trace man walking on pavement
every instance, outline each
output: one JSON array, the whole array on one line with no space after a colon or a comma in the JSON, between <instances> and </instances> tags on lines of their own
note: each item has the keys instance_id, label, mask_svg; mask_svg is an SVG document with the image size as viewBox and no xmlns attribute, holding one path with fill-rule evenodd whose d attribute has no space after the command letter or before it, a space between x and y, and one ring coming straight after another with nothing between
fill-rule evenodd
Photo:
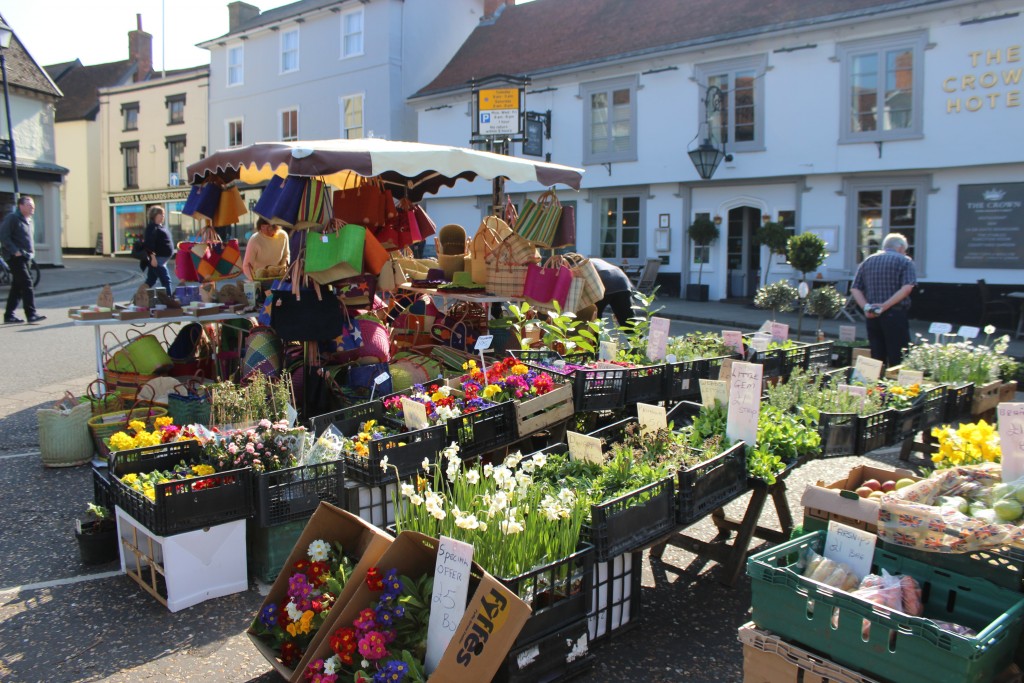
<instances>
[{"instance_id":1,"label":"man walking on pavement","mask_svg":"<svg viewBox=\"0 0 1024 683\"><path fill-rule=\"evenodd\" d=\"M38 314L35 307L32 279L29 267L34 253L32 216L35 210L34 200L26 195L18 199L16 210L9 214L0 225L0 246L12 272L12 283L6 305L4 324L21 323L25 321L15 316L19 301L23 302L25 314L29 323L35 323L45 320L46 316Z\"/></svg>"},{"instance_id":2,"label":"man walking on pavement","mask_svg":"<svg viewBox=\"0 0 1024 683\"><path fill-rule=\"evenodd\" d=\"M864 311L867 319L866 323L872 358L884 361L889 368L900 363L903 351L910 343L910 336L908 315L910 304L909 296L916 284L916 270L912 259L906 255L908 243L905 237L898 233L888 233L882 241L882 250L871 255L862 262L856 273L850 292L858 304Z\"/></svg>"}]
</instances>

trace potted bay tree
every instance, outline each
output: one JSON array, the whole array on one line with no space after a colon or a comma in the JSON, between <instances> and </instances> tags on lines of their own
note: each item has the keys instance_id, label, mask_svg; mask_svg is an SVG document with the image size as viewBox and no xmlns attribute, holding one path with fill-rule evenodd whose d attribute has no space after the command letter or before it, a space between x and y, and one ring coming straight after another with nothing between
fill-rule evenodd
<instances>
[{"instance_id":1,"label":"potted bay tree","mask_svg":"<svg viewBox=\"0 0 1024 683\"><path fill-rule=\"evenodd\" d=\"M709 218L702 216L695 219L688 229L688 235L695 245L695 253L699 259L698 281L696 285L686 284L686 300L691 301L708 301L708 286L701 283L703 265L707 258L707 248L718 239L720 232L719 227Z\"/></svg>"}]
</instances>

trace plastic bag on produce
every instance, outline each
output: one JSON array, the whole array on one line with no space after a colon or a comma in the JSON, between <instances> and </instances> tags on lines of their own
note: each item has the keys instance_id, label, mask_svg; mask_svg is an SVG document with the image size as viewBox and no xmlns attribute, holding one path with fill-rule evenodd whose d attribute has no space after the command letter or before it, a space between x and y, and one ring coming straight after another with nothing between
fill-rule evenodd
<instances>
[{"instance_id":1,"label":"plastic bag on produce","mask_svg":"<svg viewBox=\"0 0 1024 683\"><path fill-rule=\"evenodd\" d=\"M803 576L811 580L846 591L854 590L860 581L855 573L845 564L824 557L812 549L808 549L803 559Z\"/></svg>"},{"instance_id":2,"label":"plastic bag on produce","mask_svg":"<svg viewBox=\"0 0 1024 683\"><path fill-rule=\"evenodd\" d=\"M333 423L320 435L314 438L312 434L307 434L306 445L300 459L300 465L311 465L340 459L342 455L344 437L339 429Z\"/></svg>"},{"instance_id":3,"label":"plastic bag on produce","mask_svg":"<svg viewBox=\"0 0 1024 683\"><path fill-rule=\"evenodd\" d=\"M992 489L1002 483L1000 464L989 464L940 470L927 479L883 495L879 500L878 537L896 545L934 552L961 553L994 547L1024 540L1024 529L1013 522L1002 521L998 515L983 512L992 498ZM946 503L937 507L936 502ZM1012 482L1015 488L1019 482Z\"/></svg>"}]
</instances>

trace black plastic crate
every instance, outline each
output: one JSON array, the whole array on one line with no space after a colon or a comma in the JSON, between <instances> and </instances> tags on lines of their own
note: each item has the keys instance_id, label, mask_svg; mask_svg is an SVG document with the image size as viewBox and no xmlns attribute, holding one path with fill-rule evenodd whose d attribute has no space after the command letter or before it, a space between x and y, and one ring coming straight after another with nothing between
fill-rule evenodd
<instances>
[{"instance_id":1,"label":"black plastic crate","mask_svg":"<svg viewBox=\"0 0 1024 683\"><path fill-rule=\"evenodd\" d=\"M811 343L806 346L806 358L803 368L810 373L819 373L831 368L833 341L826 341L821 342Z\"/></svg>"},{"instance_id":2,"label":"black plastic crate","mask_svg":"<svg viewBox=\"0 0 1024 683\"><path fill-rule=\"evenodd\" d=\"M192 465L201 462L201 446L193 439L137 449L113 452L110 457L116 504L155 535L168 536L250 517L252 502L251 470L247 468L233 470L155 485L155 500L151 500L121 482L120 477L126 474L172 469L182 461Z\"/></svg>"},{"instance_id":3,"label":"black plastic crate","mask_svg":"<svg viewBox=\"0 0 1024 683\"><path fill-rule=\"evenodd\" d=\"M310 418L310 431L316 436L320 436L329 426L334 425L345 435L354 434L362 423L368 420L380 420L383 416L383 404L381 399L357 404Z\"/></svg>"},{"instance_id":4,"label":"black plastic crate","mask_svg":"<svg viewBox=\"0 0 1024 683\"><path fill-rule=\"evenodd\" d=\"M573 373L574 405L577 412L604 410L612 410L624 407L626 395L626 369L603 369L578 369Z\"/></svg>"},{"instance_id":5,"label":"black plastic crate","mask_svg":"<svg viewBox=\"0 0 1024 683\"><path fill-rule=\"evenodd\" d=\"M514 401L506 401L472 413L464 414L449 420L446 424L448 441L458 442L460 449L460 457L470 457L491 451L511 443L517 439L517 419ZM428 454L420 454L417 464ZM442 442L442 448L448 444Z\"/></svg>"},{"instance_id":6,"label":"black plastic crate","mask_svg":"<svg viewBox=\"0 0 1024 683\"><path fill-rule=\"evenodd\" d=\"M858 421L856 413L832 413L822 412L819 417L818 426L818 432L821 439L821 451L822 457L834 457L857 454L857 433Z\"/></svg>"},{"instance_id":7,"label":"black plastic crate","mask_svg":"<svg viewBox=\"0 0 1024 683\"><path fill-rule=\"evenodd\" d=\"M892 408L892 419L893 425L889 433L889 441L887 445L897 445L908 439L912 439L919 429L922 413L922 405L918 404L905 408Z\"/></svg>"},{"instance_id":8,"label":"black plastic crate","mask_svg":"<svg viewBox=\"0 0 1024 683\"><path fill-rule=\"evenodd\" d=\"M920 398L922 409L918 430L924 430L941 423L946 407L946 395L949 388L947 385L939 385L922 390Z\"/></svg>"},{"instance_id":9,"label":"black plastic crate","mask_svg":"<svg viewBox=\"0 0 1024 683\"><path fill-rule=\"evenodd\" d=\"M105 507L113 514L113 510L116 503L113 486L108 468L104 467L102 468L92 467L92 475L94 496L93 500L94 504Z\"/></svg>"},{"instance_id":10,"label":"black plastic crate","mask_svg":"<svg viewBox=\"0 0 1024 683\"><path fill-rule=\"evenodd\" d=\"M785 378L789 377L793 370L800 368L804 370L807 366L809 349L808 345L798 343L796 346L788 348L778 349L780 360L780 370L779 375Z\"/></svg>"},{"instance_id":11,"label":"black plastic crate","mask_svg":"<svg viewBox=\"0 0 1024 683\"><path fill-rule=\"evenodd\" d=\"M351 481L345 483L345 510L378 527L384 529L395 523L395 513L394 504L397 497L399 483L395 482L380 486L371 486Z\"/></svg>"},{"instance_id":12,"label":"black plastic crate","mask_svg":"<svg viewBox=\"0 0 1024 683\"><path fill-rule=\"evenodd\" d=\"M895 424L892 409L884 409L870 415L858 416L857 437L857 448L856 453L862 455L892 443L891 437Z\"/></svg>"},{"instance_id":13,"label":"black plastic crate","mask_svg":"<svg viewBox=\"0 0 1024 683\"><path fill-rule=\"evenodd\" d=\"M668 423L678 426L691 423L700 412L703 407L702 403L694 401L681 401L668 410L666 415Z\"/></svg>"},{"instance_id":14,"label":"black plastic crate","mask_svg":"<svg viewBox=\"0 0 1024 683\"><path fill-rule=\"evenodd\" d=\"M562 356L556 352L548 349L530 349L526 350L510 349L509 354L518 359L524 362L531 363L549 363L556 360L562 360Z\"/></svg>"},{"instance_id":15,"label":"black plastic crate","mask_svg":"<svg viewBox=\"0 0 1024 683\"><path fill-rule=\"evenodd\" d=\"M597 659L590 653L587 623L585 618L529 643L514 646L493 678L494 683L553 683L577 677L590 669Z\"/></svg>"},{"instance_id":16,"label":"black plastic crate","mask_svg":"<svg viewBox=\"0 0 1024 683\"><path fill-rule=\"evenodd\" d=\"M595 559L600 562L630 550L635 549L663 536L676 526L675 509L674 477L670 475L663 479L608 501L591 506L591 518L590 539L595 549Z\"/></svg>"},{"instance_id":17,"label":"black plastic crate","mask_svg":"<svg viewBox=\"0 0 1024 683\"><path fill-rule=\"evenodd\" d=\"M270 527L298 520L308 519L323 500L337 506L342 506L345 477L344 462L339 460L288 468L271 472L253 473L255 522L260 527Z\"/></svg>"},{"instance_id":18,"label":"black plastic crate","mask_svg":"<svg viewBox=\"0 0 1024 683\"><path fill-rule=\"evenodd\" d=\"M665 382L665 388L664 392L666 400L681 400L700 396L699 378L699 370L705 360L692 360L670 363L666 363Z\"/></svg>"},{"instance_id":19,"label":"black plastic crate","mask_svg":"<svg viewBox=\"0 0 1024 683\"><path fill-rule=\"evenodd\" d=\"M425 429L406 432L367 442L368 454L366 458L347 452L344 453L346 475L349 479L373 486L384 484L415 474L421 467L424 457L432 463L436 461L439 453L448 445L448 430L446 425L436 425ZM388 460L386 469L381 469L381 463L385 455Z\"/></svg>"},{"instance_id":20,"label":"black plastic crate","mask_svg":"<svg viewBox=\"0 0 1024 683\"><path fill-rule=\"evenodd\" d=\"M633 405L638 402L649 403L658 403L666 398L666 389L665 385L667 370L665 363L626 369L626 380L625 405Z\"/></svg>"},{"instance_id":21,"label":"black plastic crate","mask_svg":"<svg viewBox=\"0 0 1024 683\"><path fill-rule=\"evenodd\" d=\"M783 376L783 349L770 349L763 351L753 351L747 362L761 364L763 367L763 378Z\"/></svg>"},{"instance_id":22,"label":"black plastic crate","mask_svg":"<svg viewBox=\"0 0 1024 683\"><path fill-rule=\"evenodd\" d=\"M718 380L722 366L725 360L731 358L737 360L741 359L738 353L733 355L709 358L697 361L697 379L707 379ZM698 383L696 397L700 397L699 382Z\"/></svg>"},{"instance_id":23,"label":"black plastic crate","mask_svg":"<svg viewBox=\"0 0 1024 683\"><path fill-rule=\"evenodd\" d=\"M590 605L594 557L593 546L581 541L576 552L566 557L540 566L513 577L499 577L500 581L531 607L532 613L518 636L515 647L526 644L566 626L581 621L585 624Z\"/></svg>"},{"instance_id":24,"label":"black plastic crate","mask_svg":"<svg viewBox=\"0 0 1024 683\"><path fill-rule=\"evenodd\" d=\"M591 643L597 643L637 626L640 618L642 569L643 552L640 551L618 555L604 562L595 562L593 572L593 587L591 607L588 622L588 630Z\"/></svg>"},{"instance_id":25,"label":"black plastic crate","mask_svg":"<svg viewBox=\"0 0 1024 683\"><path fill-rule=\"evenodd\" d=\"M738 442L717 456L687 469L680 469L677 473L677 521L680 525L689 526L714 510L730 502L748 490L748 479L746 463L745 443Z\"/></svg>"},{"instance_id":26,"label":"black plastic crate","mask_svg":"<svg viewBox=\"0 0 1024 683\"><path fill-rule=\"evenodd\" d=\"M973 399L975 387L974 383L968 382L961 384L948 386L944 406L944 411L942 420L946 422L953 422L958 420L962 417L969 415Z\"/></svg>"},{"instance_id":27,"label":"black plastic crate","mask_svg":"<svg viewBox=\"0 0 1024 683\"><path fill-rule=\"evenodd\" d=\"M631 424L637 424L637 418L629 417L601 427L589 433L588 435L600 439L607 445L622 441L625 435L625 428Z\"/></svg>"},{"instance_id":28,"label":"black plastic crate","mask_svg":"<svg viewBox=\"0 0 1024 683\"><path fill-rule=\"evenodd\" d=\"M853 365L853 353L854 349L869 349L866 342L860 346L848 346L843 344L833 343L830 353L830 365L834 368L842 368Z\"/></svg>"}]
</instances>

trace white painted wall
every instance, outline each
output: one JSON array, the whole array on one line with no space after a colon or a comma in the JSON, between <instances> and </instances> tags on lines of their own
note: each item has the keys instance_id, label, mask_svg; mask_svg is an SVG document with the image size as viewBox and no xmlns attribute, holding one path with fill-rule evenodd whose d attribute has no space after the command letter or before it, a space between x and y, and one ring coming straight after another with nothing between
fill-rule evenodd
<instances>
[{"instance_id":1,"label":"white painted wall","mask_svg":"<svg viewBox=\"0 0 1024 683\"><path fill-rule=\"evenodd\" d=\"M100 169L100 122L80 119L55 124L55 137L60 156L60 164L70 170L62 188L64 220L63 247L73 249L94 248L96 241L96 234L103 230L102 197L100 189L100 173L93 171Z\"/></svg>"}]
</instances>

